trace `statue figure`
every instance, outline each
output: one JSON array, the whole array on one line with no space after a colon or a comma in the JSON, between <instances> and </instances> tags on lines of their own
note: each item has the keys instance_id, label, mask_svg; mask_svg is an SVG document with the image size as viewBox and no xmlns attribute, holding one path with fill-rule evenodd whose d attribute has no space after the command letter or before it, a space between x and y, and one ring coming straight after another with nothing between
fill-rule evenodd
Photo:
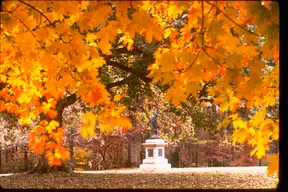
<instances>
[{"instance_id":1,"label":"statue figure","mask_svg":"<svg viewBox=\"0 0 288 192\"><path fill-rule=\"evenodd\" d=\"M155 109L153 113L153 115L149 124L152 128L152 136L154 137L158 137L158 128L157 119L158 113L158 109Z\"/></svg>"}]
</instances>

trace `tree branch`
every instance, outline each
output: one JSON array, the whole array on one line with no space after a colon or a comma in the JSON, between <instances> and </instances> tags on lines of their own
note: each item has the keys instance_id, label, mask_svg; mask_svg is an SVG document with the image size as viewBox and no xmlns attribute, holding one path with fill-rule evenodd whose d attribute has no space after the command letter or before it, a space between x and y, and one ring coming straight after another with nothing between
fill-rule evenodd
<instances>
[{"instance_id":1,"label":"tree branch","mask_svg":"<svg viewBox=\"0 0 288 192\"><path fill-rule=\"evenodd\" d=\"M189 68L187 68L180 73L183 73L189 70L194 64L198 57L200 52L201 52L202 48L200 48L195 57L193 61L188 67Z\"/></svg>"},{"instance_id":2,"label":"tree branch","mask_svg":"<svg viewBox=\"0 0 288 192\"><path fill-rule=\"evenodd\" d=\"M36 11L46 19L50 24L53 28L55 28L54 24L46 17L48 16L46 16L40 11L33 6L21 0L17 0L20 2L23 4L24 4L29 7Z\"/></svg>"},{"instance_id":3,"label":"tree branch","mask_svg":"<svg viewBox=\"0 0 288 192\"><path fill-rule=\"evenodd\" d=\"M59 116L59 120L61 115L62 117L62 113L65 108L72 104L76 102L79 98L77 98L76 93L74 93L70 95L69 96L59 100L56 105L56 108L59 114L58 114ZM128 83L128 78L122 80L117 82L111 83L104 85L107 87L105 88L110 88L121 85L127 83ZM0 87L1 89L1 85L0 83Z\"/></svg>"},{"instance_id":4,"label":"tree branch","mask_svg":"<svg viewBox=\"0 0 288 192\"><path fill-rule=\"evenodd\" d=\"M221 63L216 60L215 58L211 57L211 55L207 52L205 48L203 48L203 50L207 56L213 60L216 64L222 66L222 67L226 67L226 68L231 71L234 70L225 66Z\"/></svg>"},{"instance_id":5,"label":"tree branch","mask_svg":"<svg viewBox=\"0 0 288 192\"><path fill-rule=\"evenodd\" d=\"M8 35L6 34L5 34L4 30L3 32L6 37L6 38L12 46L14 48L13 42L10 40Z\"/></svg>"},{"instance_id":6,"label":"tree branch","mask_svg":"<svg viewBox=\"0 0 288 192\"><path fill-rule=\"evenodd\" d=\"M19 20L27 29L34 37L40 45L42 48L42 45L40 41L38 40L36 36L31 30L22 20L18 18Z\"/></svg>"},{"instance_id":7,"label":"tree branch","mask_svg":"<svg viewBox=\"0 0 288 192\"><path fill-rule=\"evenodd\" d=\"M78 100L76 96L76 93L74 93L70 95L69 96L62 99L61 99L57 102L56 109L63 109L70 105L74 103Z\"/></svg>"},{"instance_id":8,"label":"tree branch","mask_svg":"<svg viewBox=\"0 0 288 192\"><path fill-rule=\"evenodd\" d=\"M204 46L204 8L203 1L201 1L202 15L202 25L200 33L201 33L202 37L202 49Z\"/></svg>"},{"instance_id":9,"label":"tree branch","mask_svg":"<svg viewBox=\"0 0 288 192\"><path fill-rule=\"evenodd\" d=\"M0 91L6 87L7 83L1 82L0 85Z\"/></svg>"},{"instance_id":10,"label":"tree branch","mask_svg":"<svg viewBox=\"0 0 288 192\"><path fill-rule=\"evenodd\" d=\"M183 73L189 70L194 64L197 59L199 54L203 48L204 46L204 8L203 1L201 2L202 12L202 22L201 26L202 25L199 33L200 33L202 39L202 43L201 47L197 53L194 60L193 61L185 70L181 71L181 73Z\"/></svg>"},{"instance_id":11,"label":"tree branch","mask_svg":"<svg viewBox=\"0 0 288 192\"><path fill-rule=\"evenodd\" d=\"M135 71L131 68L123 65L117 62L111 61L109 61L105 64L107 65L115 67L127 72L131 73L131 74L135 75L145 82L147 83L152 82L152 79L148 78L142 73L142 74Z\"/></svg>"},{"instance_id":12,"label":"tree branch","mask_svg":"<svg viewBox=\"0 0 288 192\"><path fill-rule=\"evenodd\" d=\"M211 7L207 14L209 14L213 8L216 4L218 2L215 2Z\"/></svg>"},{"instance_id":13,"label":"tree branch","mask_svg":"<svg viewBox=\"0 0 288 192\"><path fill-rule=\"evenodd\" d=\"M124 79L120 81L115 82L106 84L105 85L107 89L111 88L125 84L128 84L128 78L127 78L125 79Z\"/></svg>"},{"instance_id":14,"label":"tree branch","mask_svg":"<svg viewBox=\"0 0 288 192\"><path fill-rule=\"evenodd\" d=\"M237 23L232 19L225 13L219 8L218 7L214 5L215 8L217 8L217 10L221 12L223 15L237 26L246 31L257 36L258 38L259 35L255 33L250 31ZM212 6L213 6L213 4L207 1L205 1L206 3Z\"/></svg>"}]
</instances>

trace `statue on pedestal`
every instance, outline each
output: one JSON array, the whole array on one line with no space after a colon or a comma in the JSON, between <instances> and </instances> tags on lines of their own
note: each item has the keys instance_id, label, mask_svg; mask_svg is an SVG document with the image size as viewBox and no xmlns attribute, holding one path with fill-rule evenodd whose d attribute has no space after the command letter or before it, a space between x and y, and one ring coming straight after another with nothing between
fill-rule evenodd
<instances>
[{"instance_id":1,"label":"statue on pedestal","mask_svg":"<svg viewBox=\"0 0 288 192\"><path fill-rule=\"evenodd\" d=\"M151 138L158 138L158 126L157 119L158 113L158 109L155 109L153 113L153 115L150 122L149 123L150 127L151 125L152 130L152 134Z\"/></svg>"}]
</instances>

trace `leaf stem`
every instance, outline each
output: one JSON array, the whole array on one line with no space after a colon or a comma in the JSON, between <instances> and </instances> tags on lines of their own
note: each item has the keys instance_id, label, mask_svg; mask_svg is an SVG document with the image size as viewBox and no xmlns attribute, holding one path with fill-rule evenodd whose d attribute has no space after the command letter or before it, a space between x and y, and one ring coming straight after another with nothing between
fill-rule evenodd
<instances>
[{"instance_id":1,"label":"leaf stem","mask_svg":"<svg viewBox=\"0 0 288 192\"><path fill-rule=\"evenodd\" d=\"M43 47L41 43L37 38L36 36L31 30L22 20L18 18L19 20L27 29L34 37L40 45L43 49Z\"/></svg>"},{"instance_id":2,"label":"leaf stem","mask_svg":"<svg viewBox=\"0 0 288 192\"><path fill-rule=\"evenodd\" d=\"M198 56L202 49L202 46L197 53L193 61L193 62L188 66L189 67L184 70L180 72L183 73L184 73L190 69L194 64L198 57Z\"/></svg>"},{"instance_id":3,"label":"leaf stem","mask_svg":"<svg viewBox=\"0 0 288 192\"><path fill-rule=\"evenodd\" d=\"M221 9L214 5L214 7L218 9L218 11L220 11L223 15L237 26L246 31L257 36L258 38L259 35L255 33L248 30L239 24L237 23L232 19L223 11ZM205 1L207 4L212 5L213 5L213 4L207 1ZM202 2L203 4L203 1Z\"/></svg>"},{"instance_id":4,"label":"leaf stem","mask_svg":"<svg viewBox=\"0 0 288 192\"><path fill-rule=\"evenodd\" d=\"M226 68L231 71L234 70L225 66L214 58L212 57L211 56L206 50L204 47L203 50L207 56L213 60L216 64L222 66L222 67L226 67Z\"/></svg>"},{"instance_id":5,"label":"leaf stem","mask_svg":"<svg viewBox=\"0 0 288 192\"><path fill-rule=\"evenodd\" d=\"M204 46L204 8L203 1L201 1L202 15L202 26L201 30L202 38L202 50Z\"/></svg>"},{"instance_id":6,"label":"leaf stem","mask_svg":"<svg viewBox=\"0 0 288 192\"><path fill-rule=\"evenodd\" d=\"M21 0L17 0L20 2L23 4L24 4L36 11L46 19L50 24L53 28L55 28L54 24L46 17L48 16L46 16L40 11L33 6Z\"/></svg>"},{"instance_id":7,"label":"leaf stem","mask_svg":"<svg viewBox=\"0 0 288 192\"><path fill-rule=\"evenodd\" d=\"M12 46L13 48L16 47L12 44L14 43L12 42L7 34L5 34L4 30L3 32L6 37L6 38Z\"/></svg>"}]
</instances>

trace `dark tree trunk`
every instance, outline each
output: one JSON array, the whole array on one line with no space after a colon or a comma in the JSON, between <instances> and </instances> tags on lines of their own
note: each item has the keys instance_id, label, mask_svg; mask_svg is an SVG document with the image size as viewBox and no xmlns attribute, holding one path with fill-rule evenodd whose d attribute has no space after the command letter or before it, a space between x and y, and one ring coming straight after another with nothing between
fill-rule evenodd
<instances>
[{"instance_id":1,"label":"dark tree trunk","mask_svg":"<svg viewBox=\"0 0 288 192\"><path fill-rule=\"evenodd\" d=\"M2 173L1 167L2 165L2 149L0 147L0 173Z\"/></svg>"},{"instance_id":2,"label":"dark tree trunk","mask_svg":"<svg viewBox=\"0 0 288 192\"><path fill-rule=\"evenodd\" d=\"M131 152L132 148L130 142L128 142L128 158L127 167L131 167L132 164L131 159Z\"/></svg>"},{"instance_id":3,"label":"dark tree trunk","mask_svg":"<svg viewBox=\"0 0 288 192\"><path fill-rule=\"evenodd\" d=\"M38 158L38 162L36 166L29 171L29 173L35 173L33 172L42 173L49 173L55 170L56 171L68 171L65 166L62 160L62 166L52 166L52 167L48 164L48 160L45 157L45 153L41 155L40 160ZM61 113L61 118L58 112L58 114L56 120L58 120L61 127L62 125L62 112L64 111L60 111ZM40 115L40 120L48 120L49 122L50 118L49 117L43 114Z\"/></svg>"},{"instance_id":4,"label":"dark tree trunk","mask_svg":"<svg viewBox=\"0 0 288 192\"><path fill-rule=\"evenodd\" d=\"M72 127L70 129L69 143L70 153L70 159L69 172L71 175L74 171L75 166L74 155L74 135L73 137L74 131Z\"/></svg>"},{"instance_id":5,"label":"dark tree trunk","mask_svg":"<svg viewBox=\"0 0 288 192\"><path fill-rule=\"evenodd\" d=\"M145 148L144 150L142 146L140 152L140 163L142 163L145 158L145 154L146 156L145 152ZM142 133L141 135L141 139L140 137L141 143L144 143L144 137Z\"/></svg>"},{"instance_id":6,"label":"dark tree trunk","mask_svg":"<svg viewBox=\"0 0 288 192\"><path fill-rule=\"evenodd\" d=\"M197 168L198 166L198 145L197 143L195 147L196 147L195 158L195 163Z\"/></svg>"},{"instance_id":7,"label":"dark tree trunk","mask_svg":"<svg viewBox=\"0 0 288 192\"><path fill-rule=\"evenodd\" d=\"M26 146L24 149L24 170L27 171L28 171L28 150Z\"/></svg>"},{"instance_id":8,"label":"dark tree trunk","mask_svg":"<svg viewBox=\"0 0 288 192\"><path fill-rule=\"evenodd\" d=\"M44 155L41 155L40 160L38 159L37 165L31 170L28 172L31 174L36 172L41 173L48 173L48 162Z\"/></svg>"},{"instance_id":9,"label":"dark tree trunk","mask_svg":"<svg viewBox=\"0 0 288 192\"><path fill-rule=\"evenodd\" d=\"M191 167L192 163L192 156L191 143L189 143L188 146L188 167Z\"/></svg>"},{"instance_id":10,"label":"dark tree trunk","mask_svg":"<svg viewBox=\"0 0 288 192\"><path fill-rule=\"evenodd\" d=\"M128 163L127 163L129 167L132 166L132 167L137 166L142 162L139 163L139 161L141 157L139 157L140 155L139 150L139 146L141 143L141 136L140 134L136 134L130 139L129 139L130 141L128 143Z\"/></svg>"},{"instance_id":11,"label":"dark tree trunk","mask_svg":"<svg viewBox=\"0 0 288 192\"><path fill-rule=\"evenodd\" d=\"M174 167L179 167L179 162L180 158L179 157L180 147L176 147L175 151L173 153L172 151L171 162L171 166Z\"/></svg>"},{"instance_id":12,"label":"dark tree trunk","mask_svg":"<svg viewBox=\"0 0 288 192\"><path fill-rule=\"evenodd\" d=\"M13 159L15 154L14 155L15 151L15 146L14 145L11 147L10 158Z\"/></svg>"},{"instance_id":13,"label":"dark tree trunk","mask_svg":"<svg viewBox=\"0 0 288 192\"><path fill-rule=\"evenodd\" d=\"M234 166L234 148L232 144L231 143L231 148L232 162L232 166Z\"/></svg>"},{"instance_id":14,"label":"dark tree trunk","mask_svg":"<svg viewBox=\"0 0 288 192\"><path fill-rule=\"evenodd\" d=\"M263 158L259 159L259 166L262 166L262 159Z\"/></svg>"},{"instance_id":15,"label":"dark tree trunk","mask_svg":"<svg viewBox=\"0 0 288 192\"><path fill-rule=\"evenodd\" d=\"M6 164L8 161L8 155L9 149L6 149L5 152Z\"/></svg>"},{"instance_id":16,"label":"dark tree trunk","mask_svg":"<svg viewBox=\"0 0 288 192\"><path fill-rule=\"evenodd\" d=\"M29 173L39 172L40 173L47 173L53 171L51 170L62 171L67 171L66 167L64 165L62 160L62 166L56 166L50 167L47 160L44 155L41 155L41 157L37 164ZM69 96L59 100L56 105L56 109L58 113L56 118L55 120L59 122L61 128L62 126L62 115L64 108L76 102L77 100L76 94L73 94ZM40 114L40 120L46 120L50 121L51 119L47 116L43 114ZM45 97L44 97L43 96L40 100L41 103L47 100L46 99Z\"/></svg>"}]
</instances>

